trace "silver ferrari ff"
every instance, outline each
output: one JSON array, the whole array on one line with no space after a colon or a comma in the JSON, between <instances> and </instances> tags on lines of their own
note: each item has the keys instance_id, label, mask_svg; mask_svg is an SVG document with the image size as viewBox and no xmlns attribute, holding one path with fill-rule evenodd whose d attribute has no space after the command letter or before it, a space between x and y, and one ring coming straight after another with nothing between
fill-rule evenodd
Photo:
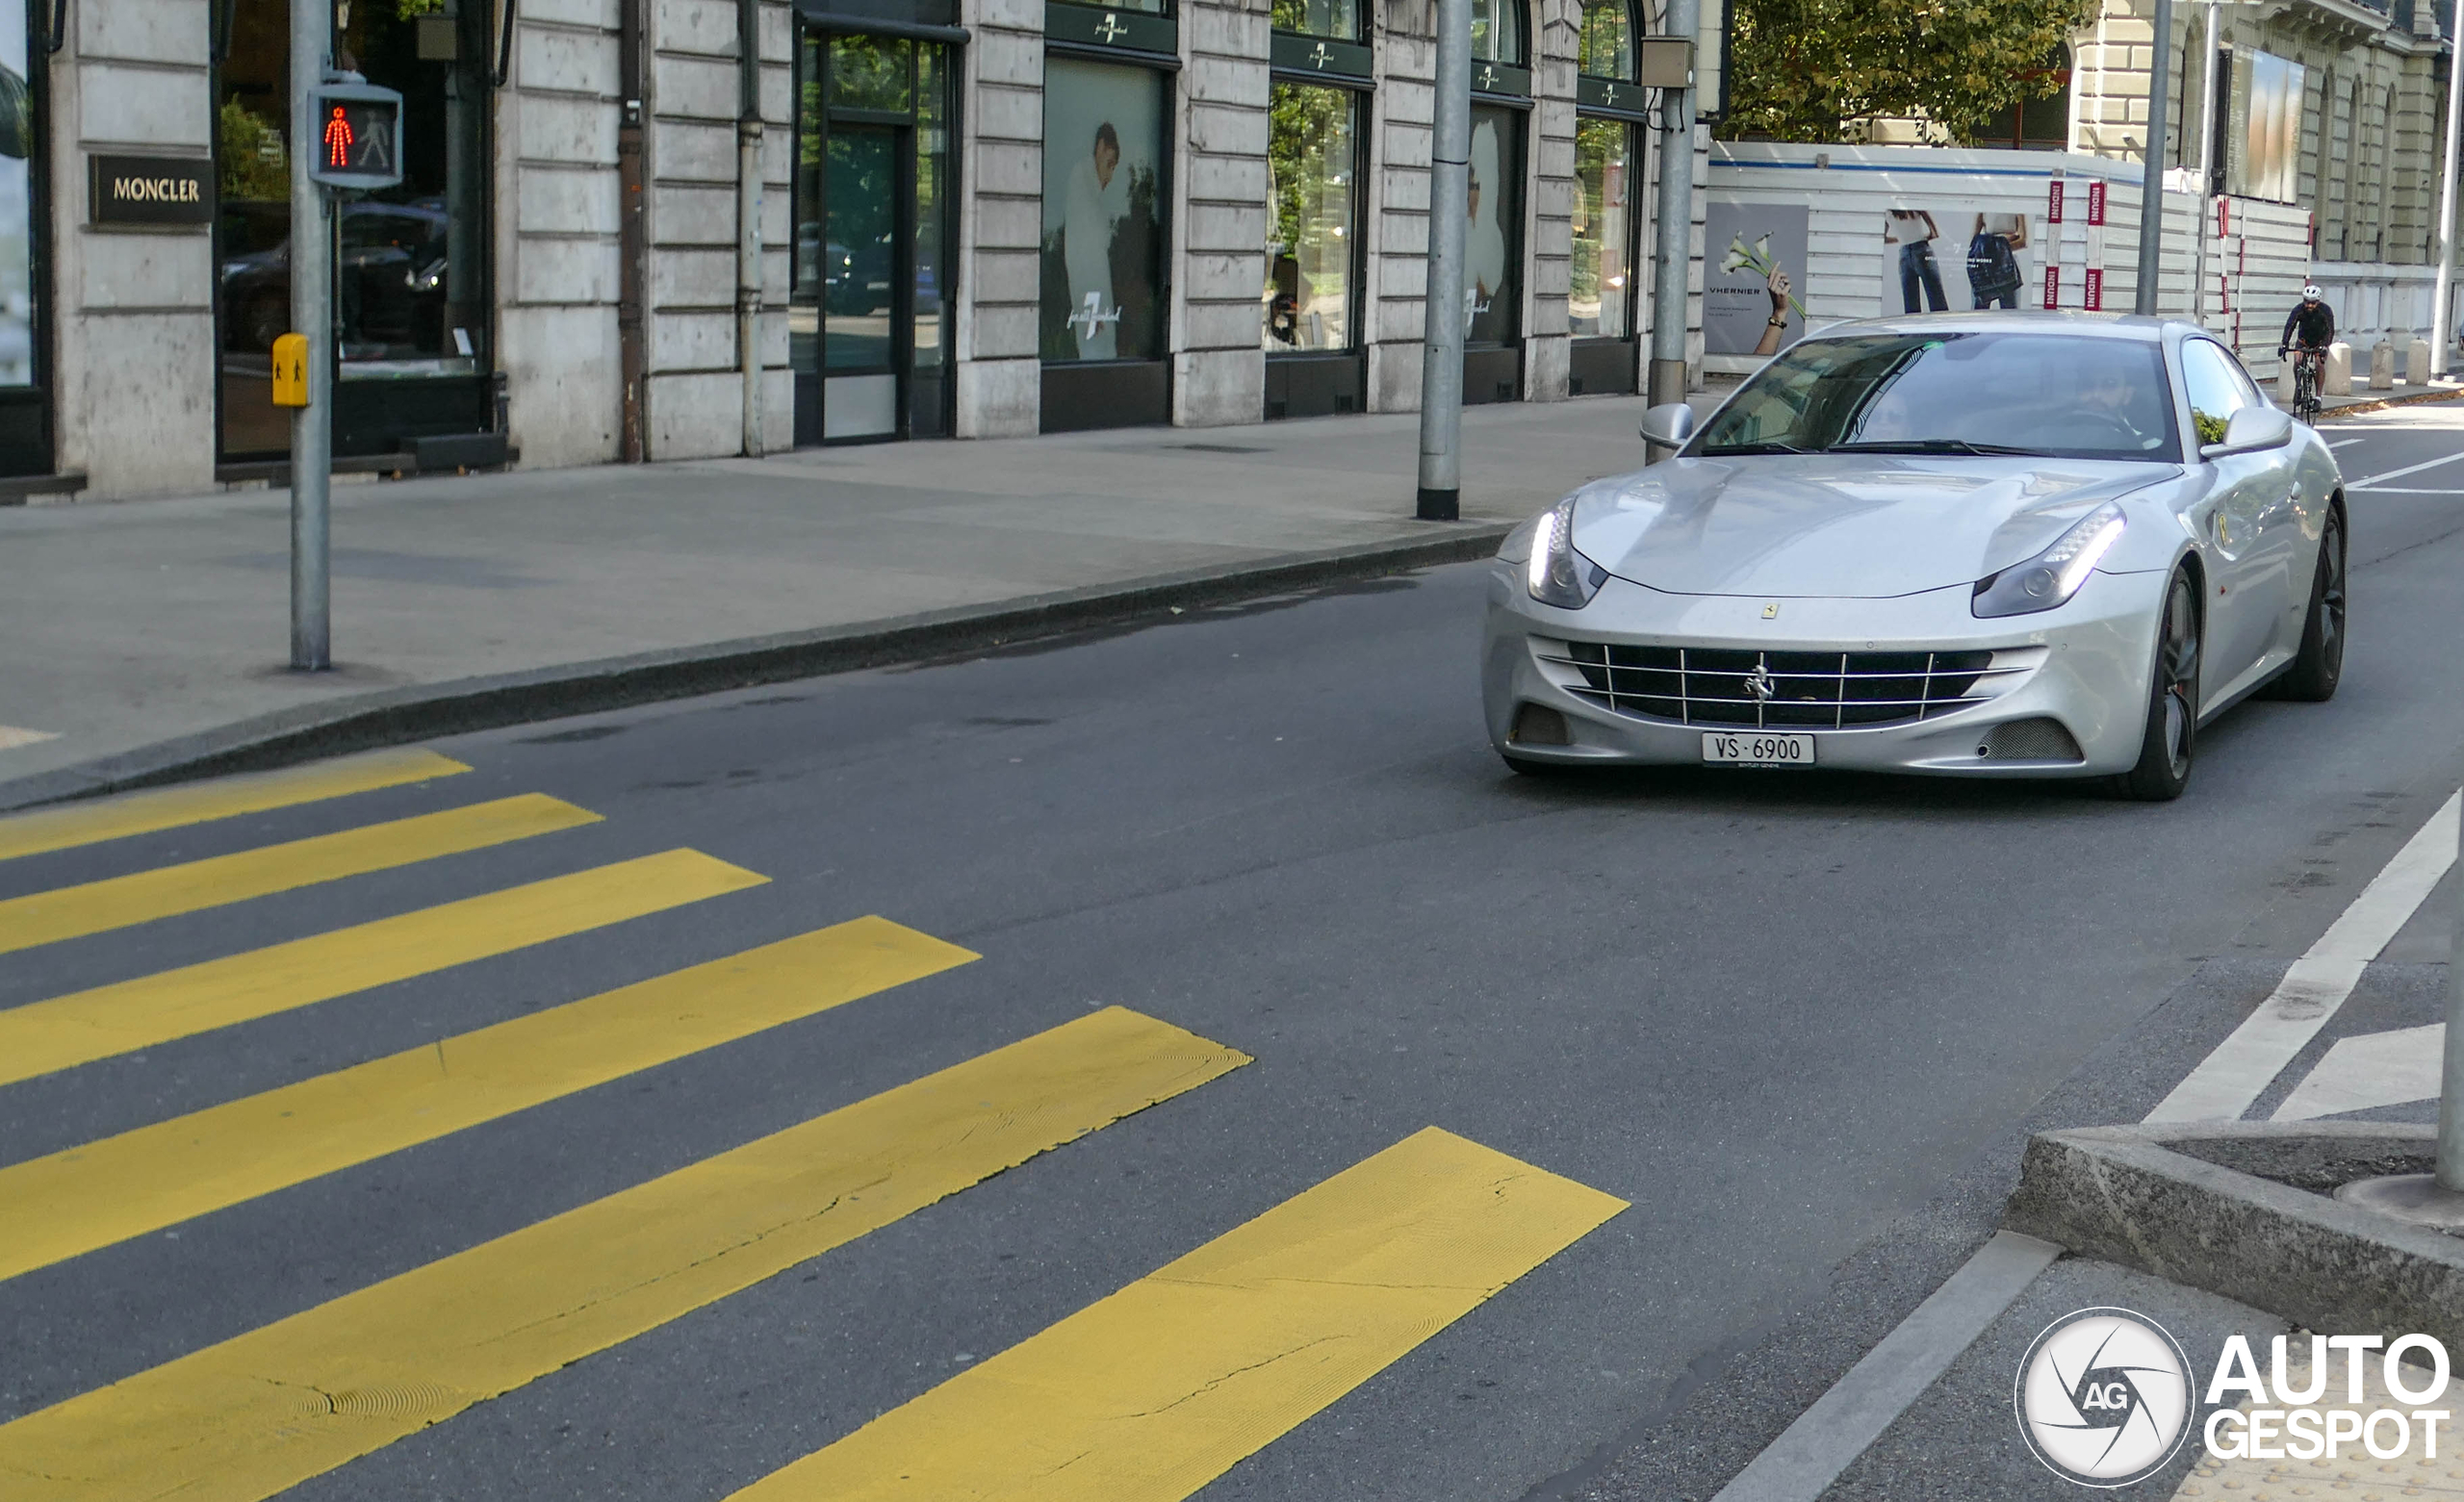
<instances>
[{"instance_id":1,"label":"silver ferrari ff","mask_svg":"<svg viewBox=\"0 0 2464 1502\"><path fill-rule=\"evenodd\" d=\"M2320 702L2336 691L2345 643L2346 513L2339 468L2318 434L2270 404L2231 352L2195 325L2149 318L2004 311L1837 324L1773 358L1699 426L1682 403L1649 409L1642 436L1675 455L1647 469L1589 484L1514 532L1500 549L1489 589L1482 680L1494 746L1517 771L1674 763L2012 776L2110 776L2136 798L2177 798L2192 773L2199 726L2253 692Z\"/></svg>"}]
</instances>

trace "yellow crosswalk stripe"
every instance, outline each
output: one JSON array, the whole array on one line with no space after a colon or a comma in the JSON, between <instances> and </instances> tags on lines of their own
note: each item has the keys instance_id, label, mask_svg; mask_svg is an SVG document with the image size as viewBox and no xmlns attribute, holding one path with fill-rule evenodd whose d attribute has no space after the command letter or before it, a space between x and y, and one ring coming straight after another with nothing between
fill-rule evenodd
<instances>
[{"instance_id":1,"label":"yellow crosswalk stripe","mask_svg":"<svg viewBox=\"0 0 2464 1502\"><path fill-rule=\"evenodd\" d=\"M1238 1052L1136 1013L1112 1007L0 1426L0 1490L16 1502L108 1502L177 1496L184 1502L256 1502L574 1362L685 1314L1248 1061Z\"/></svg>"},{"instance_id":2,"label":"yellow crosswalk stripe","mask_svg":"<svg viewBox=\"0 0 2464 1502\"><path fill-rule=\"evenodd\" d=\"M735 1494L732 1502L868 1502L895 1497L905 1502L1179 1502L1625 1209L1624 1202L1433 1128L1393 1146Z\"/></svg>"},{"instance_id":3,"label":"yellow crosswalk stripe","mask_svg":"<svg viewBox=\"0 0 2464 1502\"><path fill-rule=\"evenodd\" d=\"M769 878L691 850L676 850L552 878L0 1011L0 1085L357 992L764 883Z\"/></svg>"},{"instance_id":4,"label":"yellow crosswalk stripe","mask_svg":"<svg viewBox=\"0 0 2464 1502\"><path fill-rule=\"evenodd\" d=\"M230 776L197 784L127 794L0 819L0 861L469 772L469 766L422 748L379 751L281 771Z\"/></svg>"},{"instance_id":5,"label":"yellow crosswalk stripe","mask_svg":"<svg viewBox=\"0 0 2464 1502\"><path fill-rule=\"evenodd\" d=\"M845 923L0 1169L0 1280L183 1221L893 987L980 957L967 951L875 916Z\"/></svg>"},{"instance_id":6,"label":"yellow crosswalk stripe","mask_svg":"<svg viewBox=\"0 0 2464 1502\"><path fill-rule=\"evenodd\" d=\"M8 953L362 874L387 869L598 822L601 816L549 796L531 794L387 822L0 901L0 953Z\"/></svg>"}]
</instances>

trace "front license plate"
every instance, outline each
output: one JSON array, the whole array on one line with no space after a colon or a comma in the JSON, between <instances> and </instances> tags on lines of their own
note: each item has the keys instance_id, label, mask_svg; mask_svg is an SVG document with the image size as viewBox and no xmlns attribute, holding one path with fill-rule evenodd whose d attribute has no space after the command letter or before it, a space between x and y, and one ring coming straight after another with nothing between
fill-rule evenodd
<instances>
[{"instance_id":1,"label":"front license plate","mask_svg":"<svg viewBox=\"0 0 2464 1502\"><path fill-rule=\"evenodd\" d=\"M1707 732L1703 735L1703 758L1706 763L1766 767L1812 767L1815 761L1814 737L1810 734L1782 734L1758 732Z\"/></svg>"}]
</instances>

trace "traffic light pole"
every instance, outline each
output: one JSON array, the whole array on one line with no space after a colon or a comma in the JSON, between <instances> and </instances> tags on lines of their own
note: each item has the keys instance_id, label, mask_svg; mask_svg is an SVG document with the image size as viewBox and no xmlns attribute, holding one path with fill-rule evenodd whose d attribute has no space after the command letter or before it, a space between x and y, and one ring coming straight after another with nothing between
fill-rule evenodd
<instances>
[{"instance_id":1,"label":"traffic light pole","mask_svg":"<svg viewBox=\"0 0 2464 1502\"><path fill-rule=\"evenodd\" d=\"M1661 89L1662 123L1656 206L1650 355L1645 385L1650 405L1686 401L1690 376L1687 356L1696 116L1695 89ZM1699 30L1699 0L1668 0L1663 27L1666 35L1692 39Z\"/></svg>"},{"instance_id":2,"label":"traffic light pole","mask_svg":"<svg viewBox=\"0 0 2464 1502\"><path fill-rule=\"evenodd\" d=\"M2149 78L2149 108L2143 168L2138 265L2133 312L2143 317L2157 314L2161 269L2165 161L2169 155L2171 114L2169 65L2172 49L2171 31L2172 0L2156 0L2153 22L2154 44Z\"/></svg>"},{"instance_id":3,"label":"traffic light pole","mask_svg":"<svg viewBox=\"0 0 2464 1502\"><path fill-rule=\"evenodd\" d=\"M291 667L300 672L330 668L329 507L333 356L331 226L327 192L312 176L322 130L318 91L324 83L330 38L330 0L291 0L291 131L292 223L289 271L294 330L305 339L306 402L293 412L291 471L292 522L291 616Z\"/></svg>"},{"instance_id":4,"label":"traffic light pole","mask_svg":"<svg viewBox=\"0 0 2464 1502\"><path fill-rule=\"evenodd\" d=\"M1429 226L1424 298L1424 337L1416 515L1420 520L1453 521L1459 519L1461 398L1466 324L1465 271L1470 129L1471 0L1437 0Z\"/></svg>"}]
</instances>

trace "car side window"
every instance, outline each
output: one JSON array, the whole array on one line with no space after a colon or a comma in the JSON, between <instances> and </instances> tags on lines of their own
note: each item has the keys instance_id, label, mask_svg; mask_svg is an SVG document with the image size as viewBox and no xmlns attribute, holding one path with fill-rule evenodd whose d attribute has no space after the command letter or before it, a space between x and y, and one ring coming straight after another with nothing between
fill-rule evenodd
<instances>
[{"instance_id":1,"label":"car side window","mask_svg":"<svg viewBox=\"0 0 2464 1502\"><path fill-rule=\"evenodd\" d=\"M2180 352L2186 395L2191 409L2198 445L2222 443L2232 413L2256 401L2256 393L2248 388L2229 356L2220 347L2206 340L2186 341Z\"/></svg>"}]
</instances>

